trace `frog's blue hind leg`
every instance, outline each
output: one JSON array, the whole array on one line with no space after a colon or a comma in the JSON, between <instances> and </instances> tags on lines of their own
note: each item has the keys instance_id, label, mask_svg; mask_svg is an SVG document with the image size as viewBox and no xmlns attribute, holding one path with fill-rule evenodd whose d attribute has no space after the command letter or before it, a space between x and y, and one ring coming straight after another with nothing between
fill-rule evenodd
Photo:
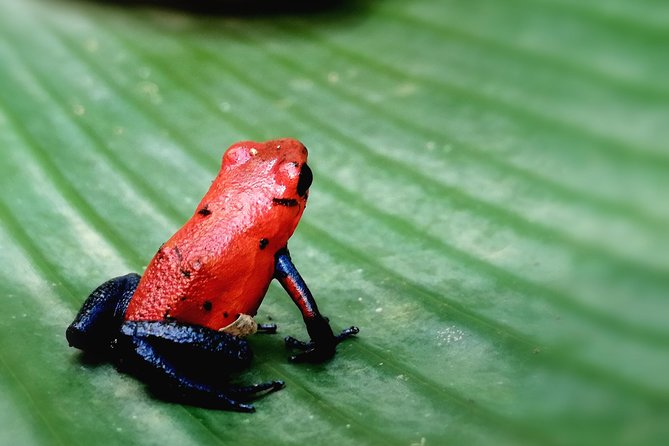
<instances>
[{"instance_id":1,"label":"frog's blue hind leg","mask_svg":"<svg viewBox=\"0 0 669 446\"><path fill-rule=\"evenodd\" d=\"M122 326L118 343L119 353L132 351L135 355L123 354L119 356L120 362L130 358L130 363L122 362L122 366L141 376L166 398L192 404L248 412L254 411L254 406L237 401L232 397L244 399L261 392L279 390L284 386L283 382L277 381L250 386L235 386L226 383L228 373L248 367L252 354L247 341L239 337L209 329L205 327L185 324L174 321L127 321Z\"/></svg>"},{"instance_id":2,"label":"frog's blue hind leg","mask_svg":"<svg viewBox=\"0 0 669 446\"><path fill-rule=\"evenodd\" d=\"M123 322L124 314L130 300L136 289L140 279L138 274L131 273L124 276L116 277L102 284L90 294L72 323L67 329L66 337L70 345L85 351L103 353L108 351L112 342L116 337Z\"/></svg>"}]
</instances>

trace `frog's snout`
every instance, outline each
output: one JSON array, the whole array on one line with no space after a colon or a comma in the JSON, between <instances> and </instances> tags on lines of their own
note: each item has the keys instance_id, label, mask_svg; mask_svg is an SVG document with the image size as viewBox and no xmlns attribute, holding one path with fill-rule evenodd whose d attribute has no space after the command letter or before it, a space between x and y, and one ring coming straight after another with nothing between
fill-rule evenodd
<instances>
[{"instance_id":1,"label":"frog's snout","mask_svg":"<svg viewBox=\"0 0 669 446\"><path fill-rule=\"evenodd\" d=\"M313 175L311 170L308 165L304 163L301 169L297 186L297 192L300 197L305 197L308 190L313 180Z\"/></svg>"}]
</instances>

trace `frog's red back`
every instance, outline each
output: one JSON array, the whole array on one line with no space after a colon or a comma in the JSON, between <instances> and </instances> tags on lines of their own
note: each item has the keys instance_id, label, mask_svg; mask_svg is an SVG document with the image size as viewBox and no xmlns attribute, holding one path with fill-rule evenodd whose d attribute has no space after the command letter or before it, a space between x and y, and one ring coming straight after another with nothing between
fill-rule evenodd
<instances>
[{"instance_id":1,"label":"frog's red back","mask_svg":"<svg viewBox=\"0 0 669 446\"><path fill-rule=\"evenodd\" d=\"M161 247L149 264L126 311L126 320L174 320L218 330L235 321L239 314L255 315L273 277L275 253L285 246L297 225L306 205L311 175L307 165L307 150L300 142L292 139L280 139L264 142L240 142L230 147L224 154L221 169L190 220ZM309 171L305 189L304 170Z\"/></svg>"}]
</instances>

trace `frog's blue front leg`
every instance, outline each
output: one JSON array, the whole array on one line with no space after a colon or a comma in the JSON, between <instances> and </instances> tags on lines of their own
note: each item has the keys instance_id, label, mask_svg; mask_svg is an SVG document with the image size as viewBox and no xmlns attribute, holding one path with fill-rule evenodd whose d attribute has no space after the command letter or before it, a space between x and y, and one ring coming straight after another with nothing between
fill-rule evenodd
<instances>
[{"instance_id":1,"label":"frog's blue front leg","mask_svg":"<svg viewBox=\"0 0 669 446\"><path fill-rule=\"evenodd\" d=\"M285 340L287 345L305 350L304 353L291 357L293 361L321 362L334 356L337 344L343 340L359 332L358 327L351 327L342 331L339 335L335 336L330 326L328 319L321 315L312 294L293 263L287 248L283 248L276 253L275 260L275 277L281 284L301 311L307 330L311 338L311 342L302 342L288 336Z\"/></svg>"},{"instance_id":2,"label":"frog's blue front leg","mask_svg":"<svg viewBox=\"0 0 669 446\"><path fill-rule=\"evenodd\" d=\"M140 279L139 274L131 273L124 276L116 277L102 284L90 294L72 323L67 329L66 336L70 345L85 351L104 353L108 351L112 342L116 337L122 324L127 306L136 289Z\"/></svg>"}]
</instances>

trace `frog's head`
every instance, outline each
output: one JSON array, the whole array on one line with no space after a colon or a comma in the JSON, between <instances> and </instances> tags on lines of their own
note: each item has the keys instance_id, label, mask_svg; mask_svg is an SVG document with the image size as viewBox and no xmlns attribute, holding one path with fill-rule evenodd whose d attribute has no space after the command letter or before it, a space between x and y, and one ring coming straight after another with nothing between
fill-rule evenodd
<instances>
[{"instance_id":1,"label":"frog's head","mask_svg":"<svg viewBox=\"0 0 669 446\"><path fill-rule=\"evenodd\" d=\"M260 142L243 141L235 144L228 149L223 157L223 169L227 175L234 177L237 184L241 186L246 186L262 192L272 199L273 205L291 207L299 206L300 210L304 209L312 179L312 173L307 163L308 151L302 143L294 139L286 138Z\"/></svg>"}]
</instances>

